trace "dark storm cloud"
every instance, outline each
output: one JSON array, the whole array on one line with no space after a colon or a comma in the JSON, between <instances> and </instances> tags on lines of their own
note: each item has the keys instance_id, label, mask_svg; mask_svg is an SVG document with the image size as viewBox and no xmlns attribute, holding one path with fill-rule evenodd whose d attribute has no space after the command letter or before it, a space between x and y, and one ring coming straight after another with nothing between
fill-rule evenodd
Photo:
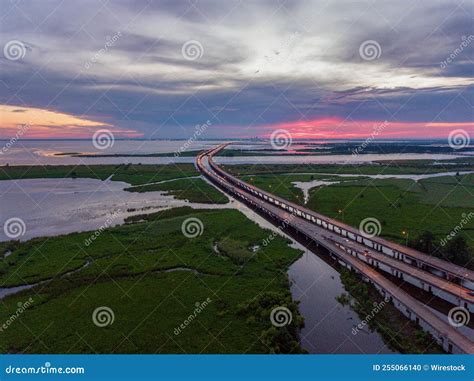
<instances>
[{"instance_id":1,"label":"dark storm cloud","mask_svg":"<svg viewBox=\"0 0 474 381\"><path fill-rule=\"evenodd\" d=\"M121 0L108 2L83 1L79 3L24 1L6 2L1 11L0 43L4 47L11 40L21 41L26 49L24 58L12 61L3 54L0 60L0 104L44 108L86 117L142 132L146 136L162 133L171 136L185 136L185 130L211 119L221 127L212 132L223 136L236 130L259 132L255 126L294 120L314 119L331 116L365 120L393 118L403 122L440 120L462 122L472 120L472 112L464 98L472 99L474 42L467 45L444 69L439 66L462 42L462 38L472 34L472 6L465 2L437 2L415 5L411 2L318 2L162 1L158 2ZM359 53L360 44L374 39L381 47L380 58L366 61ZM194 60L182 55L183 43L197 41L198 57Z\"/></svg>"}]
</instances>

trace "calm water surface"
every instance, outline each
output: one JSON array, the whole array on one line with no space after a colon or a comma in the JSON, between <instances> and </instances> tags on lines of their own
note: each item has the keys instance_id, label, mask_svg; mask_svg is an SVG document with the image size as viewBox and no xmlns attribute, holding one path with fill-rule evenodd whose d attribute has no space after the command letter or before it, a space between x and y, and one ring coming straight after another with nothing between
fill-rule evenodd
<instances>
[{"instance_id":1,"label":"calm water surface","mask_svg":"<svg viewBox=\"0 0 474 381\"><path fill-rule=\"evenodd\" d=\"M75 232L92 231L102 226L114 226L122 223L126 217L137 214L141 214L173 207L186 206L193 206L199 208L219 208L223 205L194 204L165 195L161 192L148 192L142 193L125 191L129 184L122 182L80 178L76 179L68 178L64 179L33 179L0 181L0 214L2 222L14 217L23 219L26 228L21 240L26 240L34 237L53 236ZM0 242L9 240L3 229L0 229Z\"/></svg>"},{"instance_id":2,"label":"calm water surface","mask_svg":"<svg viewBox=\"0 0 474 381\"><path fill-rule=\"evenodd\" d=\"M116 140L112 147L102 150L96 149L90 140L82 141L21 141L16 143L5 152L0 151L0 165L8 164L13 165L74 165L85 164L89 165L106 164L138 163L147 164L191 163L195 161L193 157L174 157L174 153L179 151L187 144L188 151L201 150L216 146L223 141L195 141L190 144L186 141L156 141ZM282 154L274 156L221 157L216 159L218 163L229 164L291 164L314 163L352 163L369 162L379 160L425 159L436 160L451 159L462 156L442 154L365 154L354 157L350 155L306 155L290 156ZM58 153L111 154L138 154L169 153L171 157L83 157L57 156ZM258 150L271 148L269 144L265 144L261 142L238 142L232 146L233 149ZM0 142L1 147L7 142Z\"/></svg>"},{"instance_id":3,"label":"calm water surface","mask_svg":"<svg viewBox=\"0 0 474 381\"><path fill-rule=\"evenodd\" d=\"M124 191L128 184L121 182L86 179L34 179L0 181L0 214L5 220L11 217L18 217L24 220L26 228L23 240L35 237L56 235L82 231L92 231L106 224L110 226L121 224L127 216L186 205L196 208L231 208L239 210L262 227L281 233L277 228L242 204L234 200L225 205L194 204L165 195L161 192L133 193ZM322 259L292 239L293 246L303 251L302 257L293 264L288 271L293 298L300 301L300 310L305 319L305 326L301 333L301 344L311 353L392 353L382 340L379 334L366 328L355 335L351 331L361 320L350 307L341 305L335 298L344 292L339 273ZM193 157L177 158L77 158L53 155L58 152L100 153L88 141L28 142L13 147L5 154L0 156L0 165L8 163L12 165L65 164L100 164L135 163L166 164L170 162L195 162ZM230 164L264 163L268 164L287 163L323 163L410 159L448 159L456 156L435 154L409 154L391 155L360 155L355 159L351 155L246 157L219 158L217 162ZM182 145L184 141L116 141L112 150L106 152L129 154L137 153L176 152ZM220 142L214 141L193 143L191 150L210 148ZM257 149L262 145L240 144L234 148ZM0 241L8 240L4 232L0 230Z\"/></svg>"}]
</instances>

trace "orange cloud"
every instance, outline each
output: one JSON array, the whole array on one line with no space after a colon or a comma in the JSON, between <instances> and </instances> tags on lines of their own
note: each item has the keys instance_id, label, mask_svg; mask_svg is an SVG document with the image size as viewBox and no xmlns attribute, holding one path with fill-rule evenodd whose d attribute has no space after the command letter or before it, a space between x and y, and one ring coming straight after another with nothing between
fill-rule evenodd
<instances>
[{"instance_id":1,"label":"orange cloud","mask_svg":"<svg viewBox=\"0 0 474 381\"><path fill-rule=\"evenodd\" d=\"M380 120L366 120L360 121L350 120L346 120L336 117L329 117L305 121L299 121L279 123L262 126L265 131L262 137L269 137L274 130L279 129L283 129L289 131L293 138L308 139L312 138L319 139L354 139L361 138L365 139L376 131L378 139L403 138L447 138L451 131L457 129L464 129L470 133L474 131L474 122L396 122Z\"/></svg>"},{"instance_id":2,"label":"orange cloud","mask_svg":"<svg viewBox=\"0 0 474 381\"><path fill-rule=\"evenodd\" d=\"M22 126L27 125L28 127L23 137L28 139L61 138L90 138L98 128L106 128L113 132L116 136L125 137L140 137L142 135L136 131L119 129L110 124L78 117L72 115L44 109L4 105L0 105L0 138L8 139L15 135Z\"/></svg>"}]
</instances>

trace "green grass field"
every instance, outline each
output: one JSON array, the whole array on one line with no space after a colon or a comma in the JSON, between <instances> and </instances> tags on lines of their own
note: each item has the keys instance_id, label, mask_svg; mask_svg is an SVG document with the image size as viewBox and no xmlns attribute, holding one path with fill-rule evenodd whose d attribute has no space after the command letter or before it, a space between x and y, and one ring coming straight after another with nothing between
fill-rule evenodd
<instances>
[{"instance_id":1,"label":"green grass field","mask_svg":"<svg viewBox=\"0 0 474 381\"><path fill-rule=\"evenodd\" d=\"M292 183L297 181L300 182L308 182L313 180L332 181L349 181L352 179L357 179L356 177L352 178L347 177L343 178L336 176L329 175L309 174L287 174L281 175L264 174L260 175L246 175L240 176L241 179L269 192L275 193L284 198L293 202L303 202L304 196L302 190L294 186Z\"/></svg>"},{"instance_id":2,"label":"green grass field","mask_svg":"<svg viewBox=\"0 0 474 381\"><path fill-rule=\"evenodd\" d=\"M401 232L408 231L408 239L413 239L425 231L431 231L440 240L453 230L460 222L463 217L474 211L474 174L455 176L449 176L426 179L416 182L412 180L402 179L339 178L341 183L311 189L309 200L306 206L325 215L341 220L357 228L364 218L371 217L377 218L382 224L381 236L405 244L407 236ZM335 181L338 177L322 175L280 174L274 175L267 174L258 176L242 175L241 178L261 188L297 203L303 204L303 192L292 184L293 181L303 181L320 180ZM464 225L460 234L465 238L471 248L474 249L474 218ZM276 172L280 171L277 167Z\"/></svg>"},{"instance_id":3,"label":"green grass field","mask_svg":"<svg viewBox=\"0 0 474 381\"><path fill-rule=\"evenodd\" d=\"M167 194L175 196L178 199L185 199L191 202L204 203L213 203L224 204L228 202L228 198L221 192L201 178L187 178L174 181L171 181L159 184L148 184L127 188L125 190L133 192L165 191Z\"/></svg>"},{"instance_id":4,"label":"green grass field","mask_svg":"<svg viewBox=\"0 0 474 381\"><path fill-rule=\"evenodd\" d=\"M472 171L474 166L474 159L468 158L460 160L440 161L438 165L433 165L434 161L422 160L386 161L376 162L369 164L279 164L275 165L253 164L225 165L222 166L225 170L237 176L248 175L258 175L267 174L271 175L280 174L324 173L341 174L365 174L369 175L384 174L418 174L463 171Z\"/></svg>"},{"instance_id":5,"label":"green grass field","mask_svg":"<svg viewBox=\"0 0 474 381\"><path fill-rule=\"evenodd\" d=\"M295 303L291 301L286 273L288 266L300 256L300 252L288 247L286 239L278 238L254 253L249 248L259 244L271 233L260 228L237 211L227 210L196 210L180 208L149 215L145 221L107 229L89 247L84 244L91 233L81 233L46 239L37 239L10 246L14 253L0 262L0 287L31 283L53 278L50 282L4 299L0 311L0 321L7 321L17 310L19 304L32 298L33 302L10 326L0 332L0 349L2 353L257 353L301 352L295 336L302 323ZM284 304L294 312L293 323L283 329L273 327L269 319L271 308ZM101 328L92 322L93 311L102 305L111 308L114 314L114 324ZM202 234L194 238L186 238L182 231L183 222L189 218L199 218L203 227ZM210 300L187 326L176 333L176 329L206 300ZM217 240L227 252L225 256L216 254L212 247ZM79 268L89 261L91 265L67 276L67 272ZM8 244L2 243L3 251Z\"/></svg>"},{"instance_id":6,"label":"green grass field","mask_svg":"<svg viewBox=\"0 0 474 381\"><path fill-rule=\"evenodd\" d=\"M458 224L464 215L470 212L474 212L474 175L466 175L459 179L459 184L451 177L421 180L417 183L410 180L391 179L383 180L361 180L323 187L314 189L310 192L309 207L331 217L337 218L357 227L364 218L371 217L377 218L382 224L382 236L402 242L406 241L406 236L402 232L408 232L408 238L414 238L426 231L431 231L439 239L446 236ZM461 233L465 236L470 245L474 248L474 220L471 220L463 229Z\"/></svg>"}]
</instances>

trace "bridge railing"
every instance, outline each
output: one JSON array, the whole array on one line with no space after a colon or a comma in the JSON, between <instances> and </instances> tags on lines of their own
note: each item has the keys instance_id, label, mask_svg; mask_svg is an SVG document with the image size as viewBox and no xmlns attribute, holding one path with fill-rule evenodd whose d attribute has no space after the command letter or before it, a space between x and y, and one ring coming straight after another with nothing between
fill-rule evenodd
<instances>
[{"instance_id":1,"label":"bridge railing","mask_svg":"<svg viewBox=\"0 0 474 381\"><path fill-rule=\"evenodd\" d=\"M208 151L203 155L208 155L209 166L219 175L226 179L240 188L250 192L258 197L274 204L281 208L290 212L294 212L299 216L334 233L352 240L391 257L417 267L423 267L429 271L434 275L455 282L470 290L474 289L474 273L461 267L450 264L439 259L430 257L424 253L416 252L416 256L410 254L413 250L379 238L369 238L361 235L359 231L350 226L308 209L268 193L258 188L239 179L223 170L213 161L212 157L224 147L220 146L216 148ZM390 247L390 245L395 245L397 249ZM422 260L417 256L423 256Z\"/></svg>"}]
</instances>

